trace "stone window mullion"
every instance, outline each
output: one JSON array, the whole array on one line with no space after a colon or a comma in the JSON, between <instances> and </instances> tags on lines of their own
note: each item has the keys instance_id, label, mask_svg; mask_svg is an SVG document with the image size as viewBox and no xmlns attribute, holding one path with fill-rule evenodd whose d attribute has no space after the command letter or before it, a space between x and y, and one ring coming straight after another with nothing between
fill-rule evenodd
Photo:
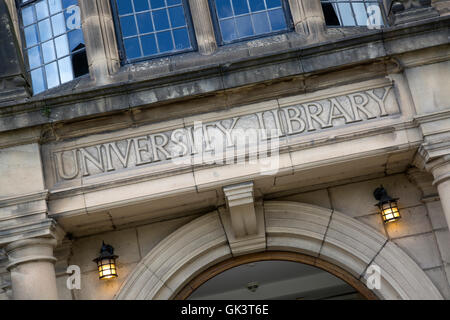
<instances>
[{"instance_id":1,"label":"stone window mullion","mask_svg":"<svg viewBox=\"0 0 450 320\"><path fill-rule=\"evenodd\" d=\"M315 40L321 40L324 38L326 30L325 25L325 20L320 0L289 0L290 9L294 24L296 32L310 39Z\"/></svg>"},{"instance_id":2,"label":"stone window mullion","mask_svg":"<svg viewBox=\"0 0 450 320\"><path fill-rule=\"evenodd\" d=\"M79 0L82 23L82 28L84 35L90 75L95 80L97 84L103 84L108 83L109 76L117 72L120 67L119 53L116 40L112 13L109 0Z\"/></svg>"},{"instance_id":3,"label":"stone window mullion","mask_svg":"<svg viewBox=\"0 0 450 320\"><path fill-rule=\"evenodd\" d=\"M211 12L209 6L208 0L188 0L196 37L198 48L200 54L207 55L212 54L216 50L217 46L214 29L211 17Z\"/></svg>"}]
</instances>

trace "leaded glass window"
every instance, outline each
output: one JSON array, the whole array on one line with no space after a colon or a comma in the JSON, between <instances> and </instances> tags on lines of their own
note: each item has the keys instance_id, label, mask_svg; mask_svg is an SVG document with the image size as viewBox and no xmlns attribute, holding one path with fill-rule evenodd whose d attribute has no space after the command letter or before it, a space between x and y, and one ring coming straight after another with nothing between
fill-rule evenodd
<instances>
[{"instance_id":1,"label":"leaded glass window","mask_svg":"<svg viewBox=\"0 0 450 320\"><path fill-rule=\"evenodd\" d=\"M30 74L34 95L41 92L72 80L81 75L88 73L88 67L84 39L81 27L80 9L77 0L20 0L21 27L24 38L23 45L26 58L27 69Z\"/></svg>"},{"instance_id":2,"label":"leaded glass window","mask_svg":"<svg viewBox=\"0 0 450 320\"><path fill-rule=\"evenodd\" d=\"M127 61L134 60L145 57L152 57L177 53L194 50L194 43L195 43L187 7L187 4L182 0L113 0L114 7L116 11L116 25L120 26L118 31L121 36L121 46Z\"/></svg>"},{"instance_id":3,"label":"leaded glass window","mask_svg":"<svg viewBox=\"0 0 450 320\"><path fill-rule=\"evenodd\" d=\"M288 14L286 7L286 3L282 0L213 0L214 14L217 26L219 30L221 43L223 44L268 34L287 31L289 29Z\"/></svg>"},{"instance_id":4,"label":"leaded glass window","mask_svg":"<svg viewBox=\"0 0 450 320\"><path fill-rule=\"evenodd\" d=\"M378 1L356 0L321 0L321 2L327 26L339 26L344 27L367 26L371 24L377 28L383 26L383 19L382 14L381 5Z\"/></svg>"}]
</instances>

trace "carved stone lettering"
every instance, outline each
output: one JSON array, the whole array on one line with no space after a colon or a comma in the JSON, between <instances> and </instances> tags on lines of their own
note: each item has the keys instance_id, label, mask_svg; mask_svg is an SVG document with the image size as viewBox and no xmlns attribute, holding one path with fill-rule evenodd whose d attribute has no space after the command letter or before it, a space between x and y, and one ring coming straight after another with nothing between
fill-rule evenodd
<instances>
[{"instance_id":1,"label":"carved stone lettering","mask_svg":"<svg viewBox=\"0 0 450 320\"><path fill-rule=\"evenodd\" d=\"M308 132L343 126L350 123L367 121L386 116L398 109L386 106L391 86L312 101L295 104L279 108L207 123L195 122L194 125L165 132L156 133L67 150L54 152L53 156L55 169L59 181L130 168L167 160L174 160L179 158L193 156L193 164L203 163L207 159L223 149L226 155L227 148L239 148L239 139L236 145L236 136L255 131L255 135L250 138L262 141L275 136L300 135ZM204 153L209 153L205 158Z\"/></svg>"}]
</instances>

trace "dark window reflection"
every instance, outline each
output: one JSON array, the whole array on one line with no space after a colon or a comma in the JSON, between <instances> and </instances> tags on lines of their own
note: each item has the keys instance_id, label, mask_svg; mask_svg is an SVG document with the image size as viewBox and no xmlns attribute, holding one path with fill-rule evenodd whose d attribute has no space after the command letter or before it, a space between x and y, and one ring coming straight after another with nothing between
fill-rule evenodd
<instances>
[{"instance_id":1,"label":"dark window reflection","mask_svg":"<svg viewBox=\"0 0 450 320\"><path fill-rule=\"evenodd\" d=\"M38 0L26 3L21 9L21 13L23 32L25 37L24 50L27 55L27 65L31 77L34 94L38 93L72 80L77 77L88 73L88 67L83 34L81 28L81 21L80 10L77 0Z\"/></svg>"},{"instance_id":2,"label":"dark window reflection","mask_svg":"<svg viewBox=\"0 0 450 320\"><path fill-rule=\"evenodd\" d=\"M329 26L339 26L340 24L337 14L333 7L331 3L322 3L322 7L325 18L326 25Z\"/></svg>"}]
</instances>

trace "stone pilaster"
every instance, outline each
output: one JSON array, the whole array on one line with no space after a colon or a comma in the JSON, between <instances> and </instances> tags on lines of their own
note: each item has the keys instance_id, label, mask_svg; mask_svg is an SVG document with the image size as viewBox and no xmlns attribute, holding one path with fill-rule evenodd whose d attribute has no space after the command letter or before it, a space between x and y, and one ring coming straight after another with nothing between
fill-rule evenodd
<instances>
[{"instance_id":1,"label":"stone pilaster","mask_svg":"<svg viewBox=\"0 0 450 320\"><path fill-rule=\"evenodd\" d=\"M7 267L11 274L11 281L13 292L13 298L16 300L43 300L58 299L54 263L56 259L53 254L53 250L57 243L56 239L46 238L34 238L32 239L20 240L12 242L6 246L5 250L9 260Z\"/></svg>"},{"instance_id":2,"label":"stone pilaster","mask_svg":"<svg viewBox=\"0 0 450 320\"><path fill-rule=\"evenodd\" d=\"M215 51L217 47L214 30L212 23L210 10L209 8L209 4L207 0L189 0L189 4L193 21L195 32L199 53L203 55L210 55Z\"/></svg>"},{"instance_id":3,"label":"stone pilaster","mask_svg":"<svg viewBox=\"0 0 450 320\"><path fill-rule=\"evenodd\" d=\"M438 194L440 198L445 217L450 230L450 154L445 155L437 158L430 158L428 154L424 150L422 146L415 160L415 165L431 173L434 179L432 185L437 188Z\"/></svg>"},{"instance_id":4,"label":"stone pilaster","mask_svg":"<svg viewBox=\"0 0 450 320\"><path fill-rule=\"evenodd\" d=\"M326 28L325 21L321 4L320 0L308 0L304 1L300 0L289 0L289 2L291 13L294 23L295 31L300 34L305 36L308 40L312 42L321 41L325 39Z\"/></svg>"},{"instance_id":5,"label":"stone pilaster","mask_svg":"<svg viewBox=\"0 0 450 320\"><path fill-rule=\"evenodd\" d=\"M109 76L117 71L120 66L120 62L118 50L116 42L113 19L109 0L79 0L82 20L82 26L86 47L87 58L91 77L95 79L96 84L100 85L110 83Z\"/></svg>"},{"instance_id":6,"label":"stone pilaster","mask_svg":"<svg viewBox=\"0 0 450 320\"><path fill-rule=\"evenodd\" d=\"M0 49L0 60L2 64L0 71L0 104L21 100L30 96L30 86L29 86L19 42L15 30L8 7L5 1L0 1L0 39L2 39Z\"/></svg>"}]
</instances>

